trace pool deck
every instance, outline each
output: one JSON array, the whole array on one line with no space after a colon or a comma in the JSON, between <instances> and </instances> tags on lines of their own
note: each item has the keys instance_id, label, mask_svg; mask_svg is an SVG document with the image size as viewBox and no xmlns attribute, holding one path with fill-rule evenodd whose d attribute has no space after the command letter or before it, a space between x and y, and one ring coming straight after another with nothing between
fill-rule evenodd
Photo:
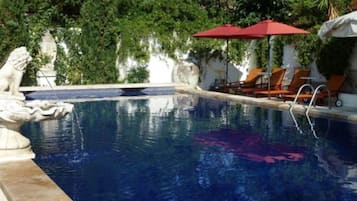
<instances>
[{"instance_id":1,"label":"pool deck","mask_svg":"<svg viewBox=\"0 0 357 201\"><path fill-rule=\"evenodd\" d=\"M244 104L248 104L260 106L264 108L268 108L283 111L288 111L290 107L291 101L287 101L285 102L280 99L272 97L271 99L266 98L268 97L258 98L252 97L239 95L235 95L217 92L201 90L194 89L184 86L176 85L176 91L179 92L192 94L196 94L204 97L221 99ZM350 122L356 124L357 122L357 104L355 108L347 107L338 107L332 106L330 110L327 106L316 106L311 108L309 114L310 116L315 117L332 118ZM306 105L296 104L293 109L293 112L299 114L305 114L306 109Z\"/></svg>"},{"instance_id":2,"label":"pool deck","mask_svg":"<svg viewBox=\"0 0 357 201\"><path fill-rule=\"evenodd\" d=\"M64 192L31 160L23 160L14 162L0 163L0 201L69 201L72 199ZM97 85L73 86L59 86L51 88L47 87L21 87L20 91L27 92L49 90L69 90L92 89L111 89L115 88L136 89L163 87L171 87L175 88L177 93L182 93L199 95L204 97L227 100L234 102L245 104L250 104L273 109L285 111L289 109L290 102L284 102L274 98L270 99L264 98L256 98L201 90L191 88L183 84L131 84L127 85L119 84ZM357 108L335 107L329 108L325 106L316 106L309 111L312 117L321 117L339 119L353 123L357 123ZM296 105L294 108L294 112L304 114L305 106L301 105Z\"/></svg>"},{"instance_id":3,"label":"pool deck","mask_svg":"<svg viewBox=\"0 0 357 201\"><path fill-rule=\"evenodd\" d=\"M0 165L0 185L2 193L0 191L0 201L71 201L71 198L64 193L32 160L23 160L21 161L2 163Z\"/></svg>"}]
</instances>

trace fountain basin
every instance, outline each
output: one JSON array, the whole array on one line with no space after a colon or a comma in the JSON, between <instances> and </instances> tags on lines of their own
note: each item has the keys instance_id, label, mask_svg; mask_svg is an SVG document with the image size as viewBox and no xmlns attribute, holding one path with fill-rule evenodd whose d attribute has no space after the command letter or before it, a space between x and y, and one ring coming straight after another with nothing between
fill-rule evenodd
<instances>
[{"instance_id":1,"label":"fountain basin","mask_svg":"<svg viewBox=\"0 0 357 201\"><path fill-rule=\"evenodd\" d=\"M5 162L17 160L33 159L35 155L32 150L30 140L23 136L19 131L22 124L29 121L41 121L55 119L60 118L73 111L73 104L59 102L39 101L23 101L8 99L2 99L0 102L0 162Z\"/></svg>"}]
</instances>

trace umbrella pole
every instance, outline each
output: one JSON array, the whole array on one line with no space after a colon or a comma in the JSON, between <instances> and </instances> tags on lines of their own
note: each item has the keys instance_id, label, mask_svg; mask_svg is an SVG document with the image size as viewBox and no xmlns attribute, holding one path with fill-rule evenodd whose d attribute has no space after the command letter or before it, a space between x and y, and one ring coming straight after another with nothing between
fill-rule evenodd
<instances>
[{"instance_id":1,"label":"umbrella pole","mask_svg":"<svg viewBox=\"0 0 357 201\"><path fill-rule=\"evenodd\" d=\"M269 74L268 79L268 99L272 98L271 97L270 92L271 85L270 87L271 82L270 84L270 80L272 73L272 71L270 63L271 63L270 60L270 35L267 36L268 42L268 61L267 59L268 65L268 76Z\"/></svg>"},{"instance_id":2,"label":"umbrella pole","mask_svg":"<svg viewBox=\"0 0 357 201\"><path fill-rule=\"evenodd\" d=\"M228 79L227 81L228 77L228 59L229 53L228 55L229 49L229 41L230 40L226 39L226 43L227 47L226 50L227 48L226 53L226 69L225 82L226 86L228 83Z\"/></svg>"}]
</instances>

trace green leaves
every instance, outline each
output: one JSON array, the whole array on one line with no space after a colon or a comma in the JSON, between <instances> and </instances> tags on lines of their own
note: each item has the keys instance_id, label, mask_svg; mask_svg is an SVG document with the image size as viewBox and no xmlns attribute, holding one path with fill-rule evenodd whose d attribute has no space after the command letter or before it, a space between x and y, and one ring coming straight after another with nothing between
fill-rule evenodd
<instances>
[{"instance_id":1,"label":"green leaves","mask_svg":"<svg viewBox=\"0 0 357 201\"><path fill-rule=\"evenodd\" d=\"M146 66L138 66L138 67L130 69L128 73L127 78L128 83L143 83L147 82L149 77L149 73L146 68L148 67Z\"/></svg>"},{"instance_id":2,"label":"green leaves","mask_svg":"<svg viewBox=\"0 0 357 201\"><path fill-rule=\"evenodd\" d=\"M269 18L310 30L313 36L326 17L324 7L318 7L315 0L227 0L223 1L201 0L104 0L100 1L92 0L0 0L0 36L2 40L0 44L0 57L3 62L10 51L19 46L26 45L34 59L26 74L26 84L31 84L35 82L36 70L40 67L39 58L39 42L44 31L49 29L59 43L65 43L68 48L68 54L58 46L58 54L55 67L58 73L57 84L80 84L113 83L118 82L118 69L116 69L116 62L125 63L128 58L133 58L137 61L139 66L145 66L150 58L149 52L164 53L175 59L178 52L189 52L191 56L198 60L216 57L223 59L226 53L225 40L199 39L192 38L192 34L227 23L231 23L243 27L250 25L264 19ZM297 39L296 46L299 50L299 61L303 64L310 62L319 45L318 39L308 36L307 38ZM229 61L239 64L248 45L247 41L231 40L229 48ZM267 61L267 47L266 40L257 40L258 65L265 66ZM350 0L332 0L320 3L332 2L343 13L345 12ZM276 66L281 62L281 44L275 46L275 53L274 60ZM282 42L292 42L283 40Z\"/></svg>"},{"instance_id":3,"label":"green leaves","mask_svg":"<svg viewBox=\"0 0 357 201\"><path fill-rule=\"evenodd\" d=\"M353 48L357 41L355 38L332 38L323 43L318 54L317 61L317 65L320 72L328 78L331 74L339 74L343 75L346 69L351 66L349 57L350 58Z\"/></svg>"}]
</instances>

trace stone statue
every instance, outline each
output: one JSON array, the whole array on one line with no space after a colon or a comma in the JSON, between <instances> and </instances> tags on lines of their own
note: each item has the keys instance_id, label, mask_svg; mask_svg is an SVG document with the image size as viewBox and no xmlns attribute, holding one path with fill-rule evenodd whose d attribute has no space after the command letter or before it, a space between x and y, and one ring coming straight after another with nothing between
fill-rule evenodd
<instances>
[{"instance_id":1,"label":"stone statue","mask_svg":"<svg viewBox=\"0 0 357 201\"><path fill-rule=\"evenodd\" d=\"M8 95L15 96L16 96L21 99L25 99L24 98L23 94L19 92L19 89L23 75L25 71L26 67L31 61L32 59L30 55L26 49L26 47L19 47L12 51L3 67L0 70L0 98L3 97L8 97ZM8 91L7 93L5 92Z\"/></svg>"},{"instance_id":2,"label":"stone statue","mask_svg":"<svg viewBox=\"0 0 357 201\"><path fill-rule=\"evenodd\" d=\"M27 65L31 61L31 57L25 47L20 47L11 52L6 64L0 69L0 162L16 160L29 159L36 157L31 148L30 140L23 136L19 131L22 124L29 121L40 121L60 118L73 111L73 105L68 103L59 102L41 101L37 100L33 101L25 101L25 97L19 90L19 89L23 74Z\"/></svg>"},{"instance_id":3,"label":"stone statue","mask_svg":"<svg viewBox=\"0 0 357 201\"><path fill-rule=\"evenodd\" d=\"M37 79L37 82L39 86L47 86L49 87L56 86L56 73L55 68L54 68L57 55L57 46L56 42L54 38L51 34L49 30L48 30L44 32L44 33L39 44L40 48L39 54L41 55L41 59L43 59L44 63L40 68L36 75Z\"/></svg>"},{"instance_id":4,"label":"stone statue","mask_svg":"<svg viewBox=\"0 0 357 201\"><path fill-rule=\"evenodd\" d=\"M54 71L54 66L56 58L57 52L57 47L55 39L53 37L49 31L47 30L42 37L42 39L39 45L40 45L40 54L46 57L47 57L48 62L42 67L40 67L44 70L49 70Z\"/></svg>"}]
</instances>

